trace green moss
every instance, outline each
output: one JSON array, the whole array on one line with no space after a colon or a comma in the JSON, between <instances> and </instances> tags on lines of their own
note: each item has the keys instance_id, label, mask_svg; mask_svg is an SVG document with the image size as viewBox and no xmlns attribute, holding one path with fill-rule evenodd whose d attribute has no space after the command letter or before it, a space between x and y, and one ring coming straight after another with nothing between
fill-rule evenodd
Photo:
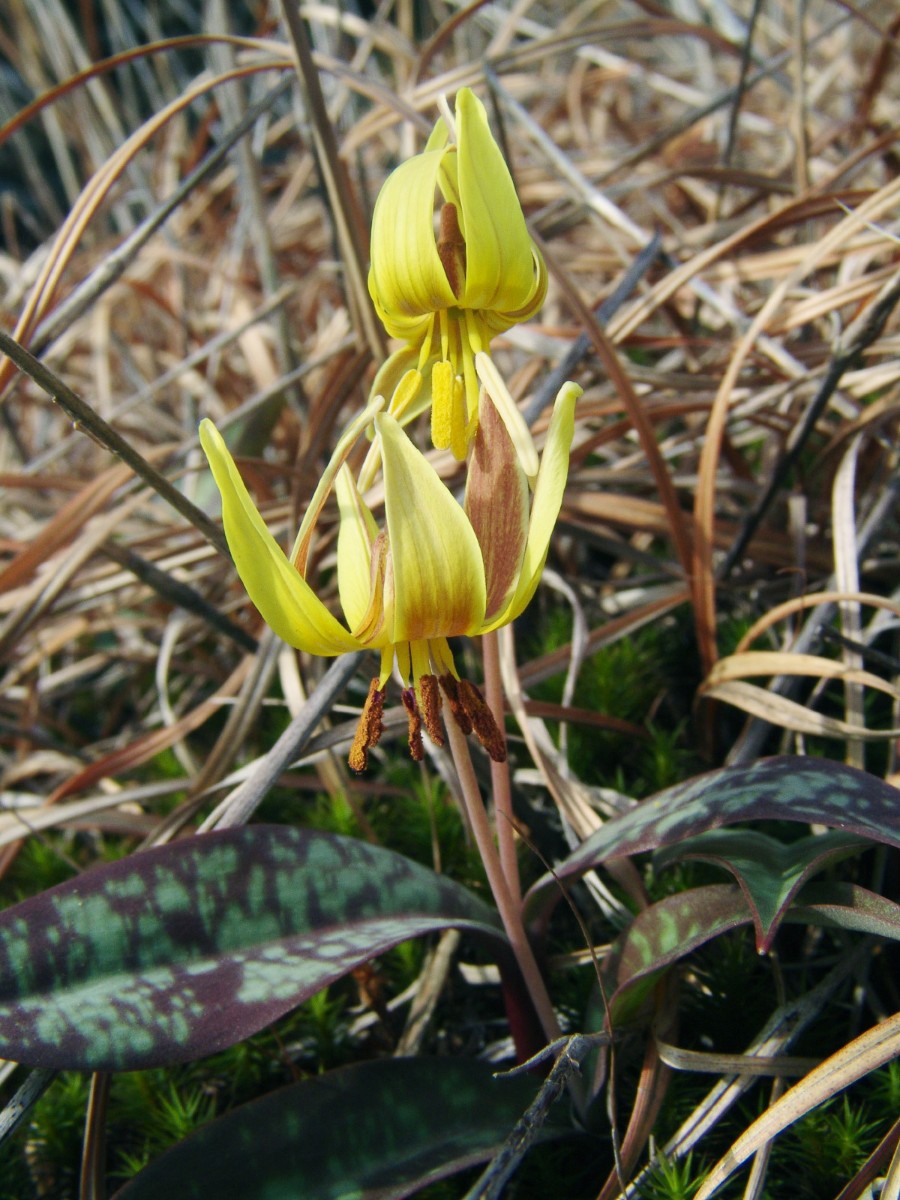
<instances>
[{"instance_id":1,"label":"green moss","mask_svg":"<svg viewBox=\"0 0 900 1200\"><path fill-rule=\"evenodd\" d=\"M60 843L54 839L46 840L31 836L25 840L4 879L0 891L0 899L5 904L10 904L70 879L77 872L78 866L71 861L71 857L60 849Z\"/></svg>"},{"instance_id":2,"label":"green moss","mask_svg":"<svg viewBox=\"0 0 900 1200\"><path fill-rule=\"evenodd\" d=\"M0 1196L5 1200L27 1200L41 1196L77 1196L84 1129L84 1118L89 1086L89 1077L67 1072L58 1077L39 1100L15 1136L0 1147Z\"/></svg>"},{"instance_id":3,"label":"green moss","mask_svg":"<svg viewBox=\"0 0 900 1200\"><path fill-rule=\"evenodd\" d=\"M690 1152L682 1159L668 1159L664 1154L659 1153L641 1184L641 1200L691 1200L703 1181L705 1171L699 1172L694 1167L693 1156Z\"/></svg>"},{"instance_id":4,"label":"green moss","mask_svg":"<svg viewBox=\"0 0 900 1200\"><path fill-rule=\"evenodd\" d=\"M586 660L580 669L572 705L611 719L608 727L575 723L568 724L569 760L577 776L585 783L612 787L631 795L644 796L681 780L699 766L689 744L691 706L697 679L692 633L686 614L646 626L631 636L603 648ZM528 645L527 657L538 657L568 643L571 635L571 618L567 609L549 609L538 633L534 631ZM532 698L561 703L565 675L559 674L529 689ZM615 722L628 722L635 730L616 728ZM559 722L549 721L550 729L558 736Z\"/></svg>"},{"instance_id":5,"label":"green moss","mask_svg":"<svg viewBox=\"0 0 900 1200\"><path fill-rule=\"evenodd\" d=\"M822 1196L836 1194L862 1165L879 1140L882 1123L864 1102L845 1094L821 1106L792 1125L779 1140L773 1153L773 1179L783 1178L785 1184L799 1200L817 1200ZM779 1194L788 1196L786 1189Z\"/></svg>"}]
</instances>

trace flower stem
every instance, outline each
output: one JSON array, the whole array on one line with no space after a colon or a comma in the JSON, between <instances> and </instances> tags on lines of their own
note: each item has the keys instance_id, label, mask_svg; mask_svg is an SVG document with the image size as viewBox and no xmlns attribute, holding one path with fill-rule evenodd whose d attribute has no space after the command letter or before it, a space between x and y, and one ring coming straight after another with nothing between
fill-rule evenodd
<instances>
[{"instance_id":1,"label":"flower stem","mask_svg":"<svg viewBox=\"0 0 900 1200\"><path fill-rule=\"evenodd\" d=\"M509 765L507 761L498 763L491 759L492 792L494 807L496 831L500 862L509 892L518 909L521 905L522 895L516 848ZM496 630L484 635L482 639L486 699L505 742L504 719L504 697L499 656L499 640Z\"/></svg>"},{"instance_id":2,"label":"flower stem","mask_svg":"<svg viewBox=\"0 0 900 1200\"><path fill-rule=\"evenodd\" d=\"M513 899L507 884L472 764L467 740L450 712L445 711L448 741L460 781L462 796L472 830L503 925L529 994L548 1042L554 1041L561 1033L545 984L523 926L520 908Z\"/></svg>"}]
</instances>

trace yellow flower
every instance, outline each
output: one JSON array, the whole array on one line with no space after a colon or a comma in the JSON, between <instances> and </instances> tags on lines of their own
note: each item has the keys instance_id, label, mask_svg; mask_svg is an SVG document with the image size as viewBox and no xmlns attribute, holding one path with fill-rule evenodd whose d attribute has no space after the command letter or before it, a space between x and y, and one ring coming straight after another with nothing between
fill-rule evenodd
<instances>
[{"instance_id":1,"label":"yellow flower","mask_svg":"<svg viewBox=\"0 0 900 1200\"><path fill-rule=\"evenodd\" d=\"M439 119L422 153L403 163L388 178L377 200L373 218L369 291L387 333L408 343L386 362L372 390L391 397L388 413L404 420L432 404L432 439L437 448L449 448L460 462L466 457L478 420L479 368L495 335L537 314L546 295L547 279L543 258L530 238L509 171L491 134L483 105L468 88L457 94L455 138L451 139L446 120ZM514 415L510 429L518 447L522 430ZM435 193L443 198L435 234Z\"/></svg>"},{"instance_id":2,"label":"yellow flower","mask_svg":"<svg viewBox=\"0 0 900 1200\"><path fill-rule=\"evenodd\" d=\"M422 755L421 724L440 745L440 690L465 729L467 722L492 755L504 755L502 739L477 688L458 677L447 638L481 634L512 621L526 607L538 584L565 487L578 386L566 383L557 398L532 496L507 428L487 394L482 392L480 422L469 467L464 507L460 505L378 398L346 430L308 508L289 559L278 546L253 503L220 434L208 419L201 424L200 437L222 498L223 527L239 574L262 618L291 646L325 657L367 647L381 652L381 674L373 680L350 761L356 771L365 768L367 751L378 740L385 685L396 660L410 722L410 747L415 757ZM338 586L346 627L322 603L304 577L311 534L329 492L334 488L339 508ZM379 528L344 460L363 428L373 421L384 472L385 521Z\"/></svg>"}]
</instances>

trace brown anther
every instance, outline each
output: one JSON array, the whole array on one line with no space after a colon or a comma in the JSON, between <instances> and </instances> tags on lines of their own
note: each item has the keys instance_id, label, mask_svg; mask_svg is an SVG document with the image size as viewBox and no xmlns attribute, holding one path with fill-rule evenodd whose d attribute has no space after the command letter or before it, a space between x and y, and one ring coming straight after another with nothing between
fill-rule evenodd
<instances>
[{"instance_id":1,"label":"brown anther","mask_svg":"<svg viewBox=\"0 0 900 1200\"><path fill-rule=\"evenodd\" d=\"M507 755L505 739L479 689L467 680L463 679L458 682L459 700L470 721L476 737L494 762L506 762Z\"/></svg>"},{"instance_id":2,"label":"brown anther","mask_svg":"<svg viewBox=\"0 0 900 1200\"><path fill-rule=\"evenodd\" d=\"M432 742L439 747L444 745L444 735L440 717L441 711L441 705L440 692L437 678L433 675L423 675L419 681L419 692L421 699L421 710L422 720Z\"/></svg>"},{"instance_id":3,"label":"brown anther","mask_svg":"<svg viewBox=\"0 0 900 1200\"><path fill-rule=\"evenodd\" d=\"M355 773L360 774L366 770L368 763L368 751L377 744L383 731L383 715L385 692L379 688L379 678L374 678L371 682L348 758L350 768Z\"/></svg>"},{"instance_id":4,"label":"brown anther","mask_svg":"<svg viewBox=\"0 0 900 1200\"><path fill-rule=\"evenodd\" d=\"M459 692L459 684L455 677L449 673L439 677L439 684L444 693L454 719L464 735L469 735L472 731L472 724L462 702Z\"/></svg>"},{"instance_id":5,"label":"brown anther","mask_svg":"<svg viewBox=\"0 0 900 1200\"><path fill-rule=\"evenodd\" d=\"M454 296L459 297L463 287L466 262L466 246L459 224L456 206L451 203L444 203L441 208L439 230L437 241L438 254Z\"/></svg>"},{"instance_id":6,"label":"brown anther","mask_svg":"<svg viewBox=\"0 0 900 1200\"><path fill-rule=\"evenodd\" d=\"M422 721L414 690L410 688L403 690L401 694L402 702L407 713L408 721L408 743L411 756L414 761L422 761L425 755L421 731Z\"/></svg>"}]
</instances>

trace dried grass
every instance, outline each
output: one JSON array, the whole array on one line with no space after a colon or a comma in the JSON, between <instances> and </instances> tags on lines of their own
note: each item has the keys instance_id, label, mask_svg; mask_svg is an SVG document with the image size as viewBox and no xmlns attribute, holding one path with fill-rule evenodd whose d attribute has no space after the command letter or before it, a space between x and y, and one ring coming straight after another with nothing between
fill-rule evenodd
<instances>
[{"instance_id":1,"label":"dried grass","mask_svg":"<svg viewBox=\"0 0 900 1200\"><path fill-rule=\"evenodd\" d=\"M314 59L305 58L303 25L282 29L275 8L239 38L219 5L220 28L167 40L158 28L111 27L113 58L101 63L96 28L76 28L55 0L35 0L10 12L0 32L8 79L39 99L26 108L8 90L0 139L2 326L87 405L76 429L45 386L1 362L0 601L3 863L19 835L60 825L152 834L157 801L181 791L186 821L222 787L247 786L269 749L254 731L266 696L279 695L294 716L324 669L273 648L209 530L192 510L217 511L195 436L201 415L232 431L245 475L276 535L289 541L341 424L362 404L382 342L364 290L367 219L382 179L400 157L420 147L438 95L471 84L489 99L534 232L545 246L553 280L541 323L509 332L497 356L525 400L583 333L587 340L573 373L583 384L570 480L552 559L585 615L578 643L538 660L504 662L527 741L547 787L589 822L566 763L519 689L685 605L690 607L703 683L698 694L698 744L716 736L716 700L748 715L741 738L712 752L741 762L757 753L774 725L787 745L813 733L838 739L861 766L869 738L890 740L889 773L896 773L897 662L871 657L871 643L897 627L898 262L897 6L807 5L764 7L752 29L748 5L709 4L691 21L650 4L511 5L398 5L370 22L327 5L304 6ZM341 725L311 745L300 775L329 790L379 789L377 781L352 786L340 755L348 729ZM167 747L176 753L181 776L144 785L138 768ZM329 595L334 542L328 513L311 568ZM642 277L601 322L594 314L643 251ZM149 466L142 480L110 457L110 428ZM891 723L872 729L866 700L874 689L892 699ZM817 711L825 680L843 682L843 717ZM724 658L720 650L725 617L752 627ZM227 155L214 152L255 105L248 132ZM160 476L192 502L178 513L159 493ZM651 1113L636 1114L628 1148L644 1146ZM216 718L204 762L191 734ZM434 456L449 482L455 465ZM403 731L388 713L388 739Z\"/></svg>"}]
</instances>

